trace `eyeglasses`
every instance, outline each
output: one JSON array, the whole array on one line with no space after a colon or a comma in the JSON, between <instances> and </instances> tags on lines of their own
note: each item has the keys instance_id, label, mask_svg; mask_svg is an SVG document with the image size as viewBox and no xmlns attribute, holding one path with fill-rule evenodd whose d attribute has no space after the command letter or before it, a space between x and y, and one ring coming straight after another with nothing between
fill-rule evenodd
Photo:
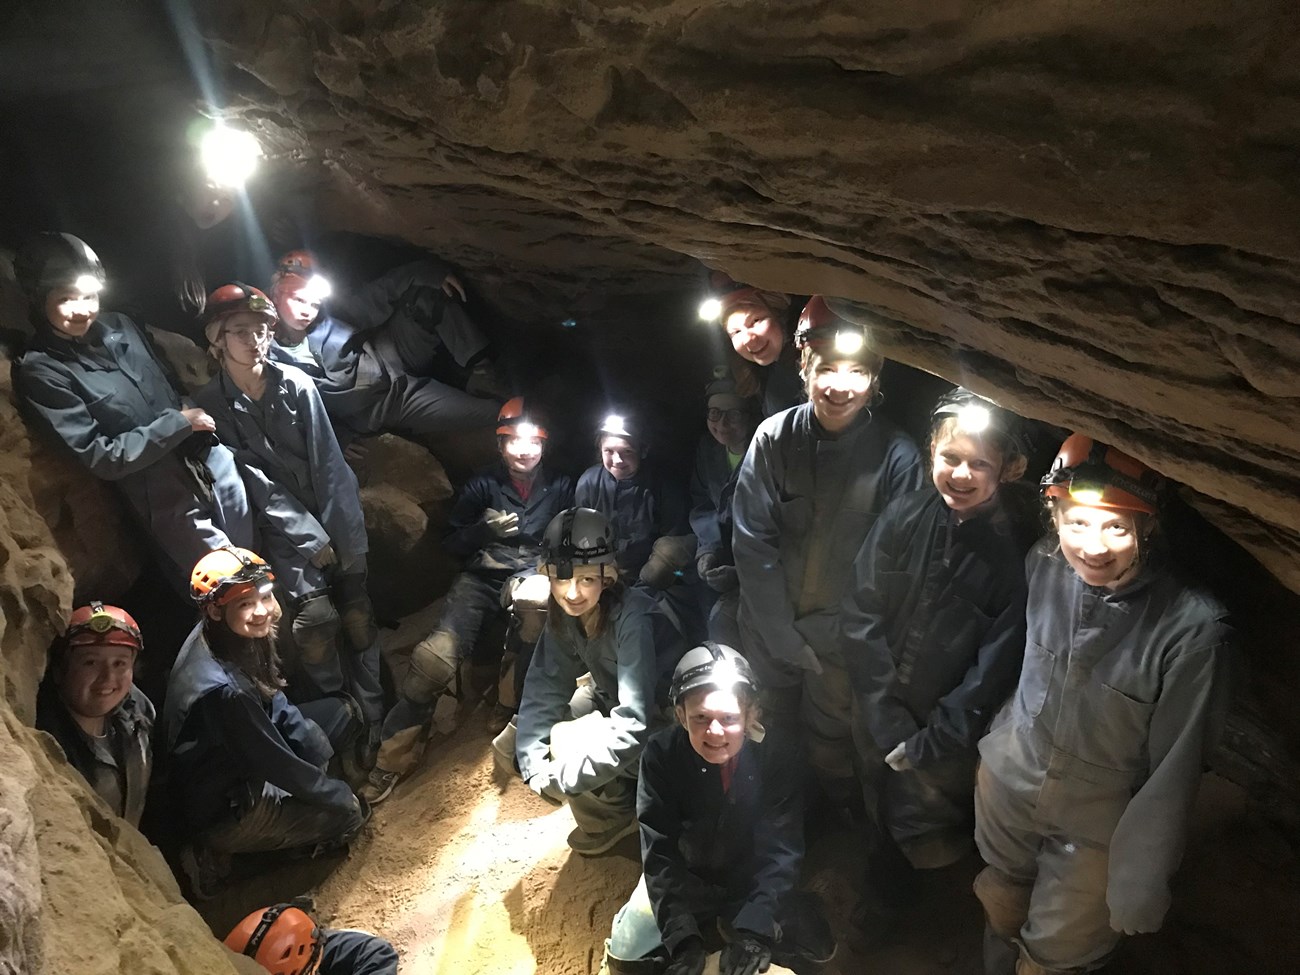
<instances>
[{"instance_id":1,"label":"eyeglasses","mask_svg":"<svg viewBox=\"0 0 1300 975\"><path fill-rule=\"evenodd\" d=\"M749 416L748 411L741 409L730 409L708 408L706 415L708 422L719 422L725 419L729 422L734 423L739 423Z\"/></svg>"}]
</instances>

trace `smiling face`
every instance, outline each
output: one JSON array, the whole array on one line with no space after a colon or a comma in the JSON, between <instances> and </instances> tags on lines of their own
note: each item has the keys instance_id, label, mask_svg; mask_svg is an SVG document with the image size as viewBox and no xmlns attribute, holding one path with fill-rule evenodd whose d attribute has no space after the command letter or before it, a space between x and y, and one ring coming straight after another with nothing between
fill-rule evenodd
<instances>
[{"instance_id":1,"label":"smiling face","mask_svg":"<svg viewBox=\"0 0 1300 975\"><path fill-rule=\"evenodd\" d=\"M639 469L641 460L641 453L628 438L608 434L600 440L601 465L618 481L627 480L635 476Z\"/></svg>"},{"instance_id":2,"label":"smiling face","mask_svg":"<svg viewBox=\"0 0 1300 975\"><path fill-rule=\"evenodd\" d=\"M255 312L239 312L223 318L220 342L223 360L249 369L264 361L270 342L270 325L266 318Z\"/></svg>"},{"instance_id":3,"label":"smiling face","mask_svg":"<svg viewBox=\"0 0 1300 975\"><path fill-rule=\"evenodd\" d=\"M1136 517L1133 513L1093 507L1071 502L1061 502L1054 508L1053 517L1063 554L1070 566L1086 585L1114 590L1127 582L1137 568L1139 552L1139 536Z\"/></svg>"},{"instance_id":4,"label":"smiling face","mask_svg":"<svg viewBox=\"0 0 1300 975\"><path fill-rule=\"evenodd\" d=\"M613 576L603 575L601 565L582 565L573 567L573 574L571 578L563 579L553 576L553 567L547 567L547 573L550 578L551 595L567 615L581 618L593 611L597 606L603 591L614 582Z\"/></svg>"},{"instance_id":5,"label":"smiling face","mask_svg":"<svg viewBox=\"0 0 1300 975\"><path fill-rule=\"evenodd\" d=\"M85 335L97 317L100 307L98 291L86 291L72 285L55 288L46 295L44 312L47 320L57 333L69 338L79 338Z\"/></svg>"},{"instance_id":6,"label":"smiling face","mask_svg":"<svg viewBox=\"0 0 1300 975\"><path fill-rule=\"evenodd\" d=\"M693 749L709 764L724 764L738 755L746 740L745 732L749 719L749 710L732 689L725 690L705 687L689 693L675 709L678 720L686 730Z\"/></svg>"},{"instance_id":7,"label":"smiling face","mask_svg":"<svg viewBox=\"0 0 1300 975\"><path fill-rule=\"evenodd\" d=\"M832 433L843 431L870 401L874 376L868 365L853 359L831 359L806 350L804 377L809 399L817 419L823 428Z\"/></svg>"},{"instance_id":8,"label":"smiling face","mask_svg":"<svg viewBox=\"0 0 1300 975\"><path fill-rule=\"evenodd\" d=\"M771 365L778 359L785 342L785 335L772 310L762 303L741 305L727 312L724 319L725 331L735 351L743 358L761 366Z\"/></svg>"},{"instance_id":9,"label":"smiling face","mask_svg":"<svg viewBox=\"0 0 1300 975\"><path fill-rule=\"evenodd\" d=\"M706 416L707 429L714 440L734 454L744 454L755 430L757 418L747 407L744 400L739 397L724 395L716 395L709 398Z\"/></svg>"},{"instance_id":10,"label":"smiling face","mask_svg":"<svg viewBox=\"0 0 1300 975\"><path fill-rule=\"evenodd\" d=\"M1003 464L1000 452L983 438L957 432L939 437L933 449L932 466L932 480L947 506L961 517L974 512L993 498L1002 480Z\"/></svg>"},{"instance_id":11,"label":"smiling face","mask_svg":"<svg viewBox=\"0 0 1300 975\"><path fill-rule=\"evenodd\" d=\"M133 684L133 672L136 650L120 645L107 644L103 645L76 645L67 649L58 684L59 695L66 707L82 726L102 724L102 719L119 706L129 693ZM97 730L89 729L92 734L102 733Z\"/></svg>"},{"instance_id":12,"label":"smiling face","mask_svg":"<svg viewBox=\"0 0 1300 975\"><path fill-rule=\"evenodd\" d=\"M224 620L228 628L237 636L248 639L258 639L268 637L280 615L278 606L272 588L266 584L260 588L247 584L239 594L223 606L208 606L208 614L215 620Z\"/></svg>"}]
</instances>

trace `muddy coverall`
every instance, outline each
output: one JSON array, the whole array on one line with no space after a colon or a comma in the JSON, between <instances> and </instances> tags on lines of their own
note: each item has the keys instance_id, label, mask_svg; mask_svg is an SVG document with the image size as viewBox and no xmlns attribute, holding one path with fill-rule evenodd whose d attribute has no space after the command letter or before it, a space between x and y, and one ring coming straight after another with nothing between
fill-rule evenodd
<instances>
[{"instance_id":1,"label":"muddy coverall","mask_svg":"<svg viewBox=\"0 0 1300 975\"><path fill-rule=\"evenodd\" d=\"M322 952L316 975L397 975L399 960L397 952L389 942L368 932L352 929L334 929L322 928Z\"/></svg>"},{"instance_id":2,"label":"muddy coverall","mask_svg":"<svg viewBox=\"0 0 1300 975\"><path fill-rule=\"evenodd\" d=\"M697 540L696 563L707 554L714 556L713 584L701 578L696 588L707 619L708 636L716 642L738 648L740 639L736 620L739 597L732 550L732 526L731 505L740 469L739 457L733 467L731 461L734 455L707 433L699 442L690 484L691 507L689 521Z\"/></svg>"},{"instance_id":3,"label":"muddy coverall","mask_svg":"<svg viewBox=\"0 0 1300 975\"><path fill-rule=\"evenodd\" d=\"M181 412L183 401L140 327L120 313L102 313L83 340L60 339L47 325L38 329L27 352L13 364L16 397L28 422L66 444L81 463L97 477L115 483L154 546L170 583L188 599L189 576L194 564L211 549L231 544L256 549L252 514L233 456L211 433L195 432Z\"/></svg>"},{"instance_id":4,"label":"muddy coverall","mask_svg":"<svg viewBox=\"0 0 1300 975\"><path fill-rule=\"evenodd\" d=\"M623 593L598 637L587 639L576 619L562 613L552 613L540 638L524 684L518 717L516 759L523 779L535 792L567 798L579 828L589 834L602 834L634 816L637 766L657 710L656 695L684 650L679 635L648 594L631 588ZM551 738L554 725L582 716L578 711L603 715L586 730L584 754L551 755ZM578 678L589 671L593 684L573 708Z\"/></svg>"},{"instance_id":5,"label":"muddy coverall","mask_svg":"<svg viewBox=\"0 0 1300 975\"><path fill-rule=\"evenodd\" d=\"M736 930L757 934L771 944L778 965L800 934L818 922L815 901L795 890L804 853L801 760L796 742L772 731L760 741L747 740L735 760L728 785L724 790L722 766L705 762L692 747L686 730L677 724L652 736L642 755L637 794L637 810L642 845L643 875L631 898L615 917L608 949L611 960L634 960L665 952L671 957L688 938L707 938L718 920Z\"/></svg>"},{"instance_id":6,"label":"muddy coverall","mask_svg":"<svg viewBox=\"0 0 1300 975\"><path fill-rule=\"evenodd\" d=\"M916 868L937 868L954 863L971 849L977 744L995 713L1014 688L1024 652L1025 554L1036 538L1035 524L1014 517L998 495L990 508L960 523L932 486L891 501L876 521L854 564L852 583L844 599L840 627L843 653L858 704L855 727L868 810ZM904 742L910 770L892 771L883 757Z\"/></svg>"},{"instance_id":7,"label":"muddy coverall","mask_svg":"<svg viewBox=\"0 0 1300 975\"><path fill-rule=\"evenodd\" d=\"M116 815L138 827L143 813L153 766L152 735L156 711L149 699L139 688L133 687L121 704L105 717L105 734L101 739L87 735L76 722L60 698L50 679L41 684L37 699L36 728L52 735L59 743L69 762Z\"/></svg>"},{"instance_id":8,"label":"muddy coverall","mask_svg":"<svg viewBox=\"0 0 1300 975\"><path fill-rule=\"evenodd\" d=\"M294 696L299 702L345 691L357 701L367 722L376 728L383 715L383 691L380 676L381 642L366 587L368 541L356 476L344 459L316 387L306 374L291 366L265 363L265 393L254 401L223 371L194 395L197 402L214 418L220 438L232 448L259 523L263 555L271 564L292 620L291 631L305 681L295 681ZM311 561L328 545L333 547L336 563L323 569ZM340 631L347 646L339 653Z\"/></svg>"},{"instance_id":9,"label":"muddy coverall","mask_svg":"<svg viewBox=\"0 0 1300 975\"><path fill-rule=\"evenodd\" d=\"M1222 723L1228 689L1225 677L1233 635L1222 606L1207 594L1182 582L1153 554L1134 580L1117 591L1085 586L1061 555L1054 535L1038 543L1027 558L1028 598L1026 649L1018 689L979 746L981 761L976 797L976 842L988 866L975 883L992 932L1006 941L1019 940L1022 972L1086 972L1103 965L1125 931L1157 931L1170 904L1169 883L1181 860L1191 811L1206 756Z\"/></svg>"},{"instance_id":10,"label":"muddy coverall","mask_svg":"<svg viewBox=\"0 0 1300 975\"><path fill-rule=\"evenodd\" d=\"M348 840L364 824L361 806L346 783L328 776L325 770L336 746L351 740L357 729L343 701L333 697L297 708L279 691L266 701L237 666L212 655L200 622L183 645L169 679L162 723L171 772L193 841L224 853L261 852Z\"/></svg>"},{"instance_id":11,"label":"muddy coverall","mask_svg":"<svg viewBox=\"0 0 1300 975\"><path fill-rule=\"evenodd\" d=\"M442 613L433 634L414 649L409 670L398 687L399 701L384 722L383 737L386 741L404 729L423 725L431 716L436 699L452 683L462 660L470 653L481 629L490 617L502 612L503 590L513 576L535 572L541 552L541 540L549 521L572 504L573 482L568 474L551 474L542 464L538 467L526 501L501 460L471 479L461 490L449 515L444 541L445 550L466 560L463 571L456 577L445 598ZM503 538L495 537L484 519L488 509L518 515L518 534Z\"/></svg>"},{"instance_id":12,"label":"muddy coverall","mask_svg":"<svg viewBox=\"0 0 1300 975\"><path fill-rule=\"evenodd\" d=\"M847 802L854 790L855 754L851 729L852 695L841 649L838 628L841 605L851 577L851 566L876 518L890 500L921 486L922 468L916 445L891 423L864 410L841 435L830 437L816 420L810 403L767 418L759 427L742 464L732 508L734 522L733 545L740 582L739 622L743 651L764 687L764 710L768 723L802 728L808 762L834 800Z\"/></svg>"}]
</instances>

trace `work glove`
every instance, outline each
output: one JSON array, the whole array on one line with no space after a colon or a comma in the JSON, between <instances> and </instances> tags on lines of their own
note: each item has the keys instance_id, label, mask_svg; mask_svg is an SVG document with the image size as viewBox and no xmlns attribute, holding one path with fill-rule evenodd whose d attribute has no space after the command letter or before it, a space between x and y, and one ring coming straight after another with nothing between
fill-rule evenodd
<instances>
[{"instance_id":1,"label":"work glove","mask_svg":"<svg viewBox=\"0 0 1300 975\"><path fill-rule=\"evenodd\" d=\"M676 580L676 574L670 561L654 553L642 567L639 577L641 583L653 589L662 590L669 588Z\"/></svg>"},{"instance_id":2,"label":"work glove","mask_svg":"<svg viewBox=\"0 0 1300 975\"><path fill-rule=\"evenodd\" d=\"M708 551L699 554L696 567L698 575L703 578L713 569L717 566L718 560L717 552L712 551Z\"/></svg>"},{"instance_id":3,"label":"work glove","mask_svg":"<svg viewBox=\"0 0 1300 975\"><path fill-rule=\"evenodd\" d=\"M320 569L324 569L336 563L337 557L334 549L332 545L328 543L309 559L312 565Z\"/></svg>"},{"instance_id":4,"label":"work glove","mask_svg":"<svg viewBox=\"0 0 1300 975\"><path fill-rule=\"evenodd\" d=\"M518 520L518 514L502 512L496 509L488 508L484 514L484 522L492 536L498 539L502 539L519 534Z\"/></svg>"},{"instance_id":5,"label":"work glove","mask_svg":"<svg viewBox=\"0 0 1300 975\"><path fill-rule=\"evenodd\" d=\"M1160 884L1158 890L1147 887L1136 887L1130 881L1110 884L1107 893L1107 903L1110 910L1110 926L1114 931L1128 935L1151 933L1159 930L1171 903L1171 897L1166 884Z\"/></svg>"},{"instance_id":6,"label":"work glove","mask_svg":"<svg viewBox=\"0 0 1300 975\"><path fill-rule=\"evenodd\" d=\"M768 970L771 959L771 950L765 940L749 932L743 932L739 938L725 945L721 952L719 960L719 975L754 975Z\"/></svg>"},{"instance_id":7,"label":"work glove","mask_svg":"<svg viewBox=\"0 0 1300 975\"><path fill-rule=\"evenodd\" d=\"M885 757L886 764L893 770L897 772L901 772L911 770L912 766L906 752L906 742L901 742L892 749Z\"/></svg>"},{"instance_id":8,"label":"work glove","mask_svg":"<svg viewBox=\"0 0 1300 975\"><path fill-rule=\"evenodd\" d=\"M707 585L716 592L721 594L737 590L739 587L737 570L734 565L724 565L713 568L702 577Z\"/></svg>"},{"instance_id":9,"label":"work glove","mask_svg":"<svg viewBox=\"0 0 1300 975\"><path fill-rule=\"evenodd\" d=\"M560 788L554 776L548 771L537 772L527 780L527 785L540 797L549 803L557 807L563 805L567 798L565 794Z\"/></svg>"},{"instance_id":10,"label":"work glove","mask_svg":"<svg viewBox=\"0 0 1300 975\"><path fill-rule=\"evenodd\" d=\"M677 946L663 975L702 975L705 965L706 953L701 939L697 937L690 937Z\"/></svg>"}]
</instances>

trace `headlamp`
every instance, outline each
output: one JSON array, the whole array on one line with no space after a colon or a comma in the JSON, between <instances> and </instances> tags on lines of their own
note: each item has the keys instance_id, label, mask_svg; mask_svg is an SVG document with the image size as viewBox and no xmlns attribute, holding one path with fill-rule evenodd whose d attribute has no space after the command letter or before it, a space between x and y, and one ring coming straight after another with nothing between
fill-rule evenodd
<instances>
[{"instance_id":1,"label":"headlamp","mask_svg":"<svg viewBox=\"0 0 1300 975\"><path fill-rule=\"evenodd\" d=\"M86 273L78 276L74 283L74 287L79 291L86 294L96 294L102 290L104 286L104 282L99 278L92 274Z\"/></svg>"},{"instance_id":2,"label":"headlamp","mask_svg":"<svg viewBox=\"0 0 1300 975\"><path fill-rule=\"evenodd\" d=\"M722 303L718 298L708 298L699 304L698 313L700 320L708 322L716 322L721 317L723 308Z\"/></svg>"},{"instance_id":3,"label":"headlamp","mask_svg":"<svg viewBox=\"0 0 1300 975\"><path fill-rule=\"evenodd\" d=\"M102 634L119 625L118 621L104 609L103 605L98 603L93 605L92 615L85 625L94 632Z\"/></svg>"},{"instance_id":4,"label":"headlamp","mask_svg":"<svg viewBox=\"0 0 1300 975\"><path fill-rule=\"evenodd\" d=\"M962 406L957 410L956 415L958 422L958 428L962 431L973 434L981 434L988 429L992 421L991 411L986 407L979 404L971 403Z\"/></svg>"},{"instance_id":5,"label":"headlamp","mask_svg":"<svg viewBox=\"0 0 1300 975\"><path fill-rule=\"evenodd\" d=\"M603 435L612 436L617 436L631 439L632 435L626 426L626 422L623 416L615 414L610 414L604 420L601 426L600 430Z\"/></svg>"},{"instance_id":6,"label":"headlamp","mask_svg":"<svg viewBox=\"0 0 1300 975\"><path fill-rule=\"evenodd\" d=\"M1072 468L1061 467L1048 472L1039 482L1042 489L1063 484L1071 500L1077 503L1089 506L1098 506L1104 502L1106 487L1114 487L1153 507L1157 502L1157 492L1152 488L1106 464L1086 462Z\"/></svg>"},{"instance_id":7,"label":"headlamp","mask_svg":"<svg viewBox=\"0 0 1300 975\"><path fill-rule=\"evenodd\" d=\"M515 436L530 439L538 437L540 431L536 425L530 422L524 421L515 424Z\"/></svg>"},{"instance_id":8,"label":"headlamp","mask_svg":"<svg viewBox=\"0 0 1300 975\"><path fill-rule=\"evenodd\" d=\"M204 136L200 143L200 158L209 180L216 186L236 189L241 188L256 169L262 150L256 138L250 132L228 128L223 122L219 122Z\"/></svg>"},{"instance_id":9,"label":"headlamp","mask_svg":"<svg viewBox=\"0 0 1300 975\"><path fill-rule=\"evenodd\" d=\"M837 331L834 336L833 347L835 354L843 356L851 356L860 352L865 344L865 339L861 331L844 329Z\"/></svg>"},{"instance_id":10,"label":"headlamp","mask_svg":"<svg viewBox=\"0 0 1300 975\"><path fill-rule=\"evenodd\" d=\"M325 276L314 274L307 279L307 283L300 293L303 297L313 301L322 301L330 296L333 290L330 282Z\"/></svg>"}]
</instances>

